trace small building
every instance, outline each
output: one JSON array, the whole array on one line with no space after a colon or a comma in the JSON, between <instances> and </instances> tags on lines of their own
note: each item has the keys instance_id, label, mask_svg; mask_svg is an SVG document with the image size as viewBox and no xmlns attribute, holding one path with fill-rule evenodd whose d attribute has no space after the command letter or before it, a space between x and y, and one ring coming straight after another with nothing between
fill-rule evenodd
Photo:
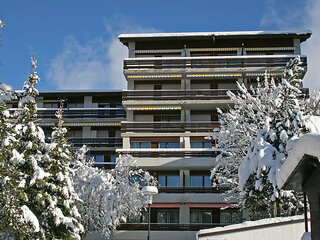
<instances>
[{"instance_id":1,"label":"small building","mask_svg":"<svg viewBox=\"0 0 320 240\"><path fill-rule=\"evenodd\" d=\"M279 187L286 190L293 190L302 191L306 193L309 201L311 217L311 236L312 240L320 240L320 134L306 134L300 138L289 153L289 155L279 172L277 178L277 182Z\"/></svg>"}]
</instances>

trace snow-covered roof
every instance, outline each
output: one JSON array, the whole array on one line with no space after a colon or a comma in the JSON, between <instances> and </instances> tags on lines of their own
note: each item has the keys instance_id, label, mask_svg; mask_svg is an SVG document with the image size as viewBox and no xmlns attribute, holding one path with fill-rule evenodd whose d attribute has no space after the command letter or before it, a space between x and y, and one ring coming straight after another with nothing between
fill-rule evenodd
<instances>
[{"instance_id":1,"label":"snow-covered roof","mask_svg":"<svg viewBox=\"0 0 320 240\"><path fill-rule=\"evenodd\" d=\"M318 134L308 133L310 134L306 134L299 139L295 144L292 149L289 153L287 160L285 161L277 175L277 184L281 189L285 185L297 168L305 155L308 155L313 156L318 158L319 161L320 157L320 135Z\"/></svg>"},{"instance_id":2,"label":"snow-covered roof","mask_svg":"<svg viewBox=\"0 0 320 240\"><path fill-rule=\"evenodd\" d=\"M152 38L176 38L209 37L214 37L237 36L246 36L269 35L309 35L307 38L313 33L309 30L291 30L289 31L236 31L214 32L191 32L169 33L150 33L128 34L121 34L117 37L122 41L125 39L131 39Z\"/></svg>"},{"instance_id":3,"label":"snow-covered roof","mask_svg":"<svg viewBox=\"0 0 320 240\"><path fill-rule=\"evenodd\" d=\"M303 220L305 216L301 215L298 215L300 216L283 217L271 218L263 219L255 221L247 221L239 224L235 224L223 227L217 227L209 229L205 229L198 231L197 235L206 234L213 234L221 232L237 230L240 230L246 228L254 228L254 227L267 225L279 223L283 223L287 222Z\"/></svg>"}]
</instances>

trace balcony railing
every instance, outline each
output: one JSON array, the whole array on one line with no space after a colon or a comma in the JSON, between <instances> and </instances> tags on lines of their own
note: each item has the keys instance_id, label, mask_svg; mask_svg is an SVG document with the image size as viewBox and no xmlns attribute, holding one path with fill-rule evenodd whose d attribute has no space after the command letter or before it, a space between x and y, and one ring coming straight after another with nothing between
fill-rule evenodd
<instances>
[{"instance_id":1,"label":"balcony railing","mask_svg":"<svg viewBox=\"0 0 320 240\"><path fill-rule=\"evenodd\" d=\"M219 127L219 122L217 121L205 122L123 122L125 121L121 122L121 128L122 132L149 132L153 133L160 132L184 132L188 131L193 132L212 132L213 129Z\"/></svg>"},{"instance_id":2,"label":"balcony railing","mask_svg":"<svg viewBox=\"0 0 320 240\"><path fill-rule=\"evenodd\" d=\"M205 223L201 224L197 223L184 224L174 223L151 223L150 228L151 230L176 231L197 231L201 229L212 228L217 227L221 227L229 225L231 224L226 223ZM148 224L146 223L125 223L117 227L117 230L148 230Z\"/></svg>"},{"instance_id":3,"label":"balcony railing","mask_svg":"<svg viewBox=\"0 0 320 240\"><path fill-rule=\"evenodd\" d=\"M108 169L112 169L114 168L116 163L112 162L94 162L93 165L100 168Z\"/></svg>"},{"instance_id":4,"label":"balcony railing","mask_svg":"<svg viewBox=\"0 0 320 240\"><path fill-rule=\"evenodd\" d=\"M163 192L164 193L223 193L230 189L226 187L161 187L160 185L159 189L159 193Z\"/></svg>"},{"instance_id":5,"label":"balcony railing","mask_svg":"<svg viewBox=\"0 0 320 240\"><path fill-rule=\"evenodd\" d=\"M68 109L63 109L63 116L66 118L122 118L122 119L126 118L126 113L124 109L118 109L88 108L70 108ZM45 109L41 108L38 108L38 113L37 111L38 118L55 118L55 114L58 109L54 108L49 108Z\"/></svg>"},{"instance_id":6,"label":"balcony railing","mask_svg":"<svg viewBox=\"0 0 320 240\"><path fill-rule=\"evenodd\" d=\"M156 58L158 57L150 58L128 58L124 60L124 69L127 70L150 69L174 69L197 68L256 68L277 67L284 68L290 59L296 57L296 55L269 55L265 56L222 56L200 57L188 57ZM307 66L307 60L305 56L301 56L301 61L303 62L303 66Z\"/></svg>"},{"instance_id":7,"label":"balcony railing","mask_svg":"<svg viewBox=\"0 0 320 240\"><path fill-rule=\"evenodd\" d=\"M211 90L168 90L129 90L123 91L122 97L123 101L133 100L137 101L138 100L214 100L230 98L227 95L227 90L235 93L239 90L231 89L213 89Z\"/></svg>"},{"instance_id":8,"label":"balcony railing","mask_svg":"<svg viewBox=\"0 0 320 240\"><path fill-rule=\"evenodd\" d=\"M77 146L87 145L91 147L97 146L98 147L121 147L122 145L122 138L118 137L98 138L79 138L73 137L69 139L73 144L74 146L79 147Z\"/></svg>"},{"instance_id":9,"label":"balcony railing","mask_svg":"<svg viewBox=\"0 0 320 240\"><path fill-rule=\"evenodd\" d=\"M128 154L134 157L141 158L147 158L176 157L216 157L220 152L216 149L197 148L189 149L177 149L179 148L171 149L164 149L150 148L148 149L117 149L116 151L117 155L126 154Z\"/></svg>"}]
</instances>

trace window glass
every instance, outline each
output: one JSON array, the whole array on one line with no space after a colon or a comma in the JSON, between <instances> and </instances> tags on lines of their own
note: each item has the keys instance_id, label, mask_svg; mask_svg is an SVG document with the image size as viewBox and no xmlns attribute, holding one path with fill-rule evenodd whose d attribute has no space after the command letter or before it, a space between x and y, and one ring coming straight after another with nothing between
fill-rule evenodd
<instances>
[{"instance_id":1,"label":"window glass","mask_svg":"<svg viewBox=\"0 0 320 240\"><path fill-rule=\"evenodd\" d=\"M167 176L167 186L172 187L178 187L180 185L179 182L179 176Z\"/></svg>"},{"instance_id":2,"label":"window glass","mask_svg":"<svg viewBox=\"0 0 320 240\"><path fill-rule=\"evenodd\" d=\"M160 186L165 187L166 185L166 176L158 176L158 181Z\"/></svg>"},{"instance_id":3,"label":"window glass","mask_svg":"<svg viewBox=\"0 0 320 240\"><path fill-rule=\"evenodd\" d=\"M162 148L167 148L167 142L159 142L159 147Z\"/></svg>"},{"instance_id":4,"label":"window glass","mask_svg":"<svg viewBox=\"0 0 320 240\"><path fill-rule=\"evenodd\" d=\"M203 147L206 148L211 148L212 146L211 147L211 142L203 142Z\"/></svg>"},{"instance_id":5,"label":"window glass","mask_svg":"<svg viewBox=\"0 0 320 240\"><path fill-rule=\"evenodd\" d=\"M168 148L179 148L180 147L180 143L178 142L168 142L167 145L168 143Z\"/></svg>"},{"instance_id":6,"label":"window glass","mask_svg":"<svg viewBox=\"0 0 320 240\"><path fill-rule=\"evenodd\" d=\"M212 221L212 212L210 211L203 211L202 214L202 219L201 223L211 223Z\"/></svg>"},{"instance_id":7,"label":"window glass","mask_svg":"<svg viewBox=\"0 0 320 240\"><path fill-rule=\"evenodd\" d=\"M203 144L202 146L202 142L191 142L190 145L191 143L191 148L202 148Z\"/></svg>"},{"instance_id":8,"label":"window glass","mask_svg":"<svg viewBox=\"0 0 320 240\"><path fill-rule=\"evenodd\" d=\"M158 211L157 214L157 223L167 223L167 211Z\"/></svg>"},{"instance_id":9,"label":"window glass","mask_svg":"<svg viewBox=\"0 0 320 240\"><path fill-rule=\"evenodd\" d=\"M203 176L190 176L191 183L191 187L202 187L203 185Z\"/></svg>"},{"instance_id":10,"label":"window glass","mask_svg":"<svg viewBox=\"0 0 320 240\"><path fill-rule=\"evenodd\" d=\"M204 176L204 187L211 187L212 185L211 181L210 176Z\"/></svg>"},{"instance_id":11,"label":"window glass","mask_svg":"<svg viewBox=\"0 0 320 240\"><path fill-rule=\"evenodd\" d=\"M104 162L104 155L96 155L94 156L95 158L95 162Z\"/></svg>"},{"instance_id":12,"label":"window glass","mask_svg":"<svg viewBox=\"0 0 320 240\"><path fill-rule=\"evenodd\" d=\"M192 210L190 214L190 222L193 223L200 223L200 212Z\"/></svg>"},{"instance_id":13,"label":"window glass","mask_svg":"<svg viewBox=\"0 0 320 240\"><path fill-rule=\"evenodd\" d=\"M170 211L169 214L170 212L170 217L169 222L172 223L179 223L179 211L175 210L176 211Z\"/></svg>"},{"instance_id":14,"label":"window glass","mask_svg":"<svg viewBox=\"0 0 320 240\"><path fill-rule=\"evenodd\" d=\"M114 154L112 154L110 158L110 161L114 163L116 162L116 155Z\"/></svg>"},{"instance_id":15,"label":"window glass","mask_svg":"<svg viewBox=\"0 0 320 240\"><path fill-rule=\"evenodd\" d=\"M131 142L130 144L130 148L140 148L140 143L138 142Z\"/></svg>"},{"instance_id":16,"label":"window glass","mask_svg":"<svg viewBox=\"0 0 320 240\"><path fill-rule=\"evenodd\" d=\"M141 148L151 148L151 143L149 142L141 142Z\"/></svg>"}]
</instances>

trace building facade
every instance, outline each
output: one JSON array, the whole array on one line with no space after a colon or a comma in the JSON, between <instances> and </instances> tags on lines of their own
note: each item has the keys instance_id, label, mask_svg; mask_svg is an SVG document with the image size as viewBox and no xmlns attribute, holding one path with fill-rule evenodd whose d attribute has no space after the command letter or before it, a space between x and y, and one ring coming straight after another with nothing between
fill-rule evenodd
<instances>
[{"instance_id":1,"label":"building facade","mask_svg":"<svg viewBox=\"0 0 320 240\"><path fill-rule=\"evenodd\" d=\"M301 53L300 44L310 37L311 33L307 32L229 32L183 33L133 34L120 34L119 39L128 49L129 57L124 60L124 72L127 82L127 90L123 91L123 105L127 114L127 120L121 124L123 148L117 150L117 154L130 154L136 159L139 167L149 170L159 181L159 194L155 196L151 211L151 219L152 239L195 239L196 230L234 223L241 220L238 210L237 199L232 197L229 202L225 202L224 185L213 188L210 178L210 170L214 164L218 151L215 147L215 141L208 139L219 126L216 108L225 109L232 104L225 93L229 90L237 92L237 81L248 86L256 83L257 77L264 75L266 71L275 78L280 78L288 61ZM115 239L141 239L145 237L146 224L136 222L121 226L114 235ZM302 56L303 63L306 68L306 57Z\"/></svg>"},{"instance_id":2,"label":"building facade","mask_svg":"<svg viewBox=\"0 0 320 240\"><path fill-rule=\"evenodd\" d=\"M311 33L307 31L301 32L225 32L134 34L120 34L119 39L128 49L129 57L125 59L123 69L127 84L127 90L121 91L55 91L41 92L37 99L38 107L38 124L43 127L45 134L49 137L51 133L51 127L56 124L55 113L58 108L60 101L64 101L64 117L65 125L68 129L68 135L75 148L84 144L88 146L97 166L109 169L114 167L117 155L130 153L136 160L139 167L147 170L159 180L159 194L154 196L151 212L151 238L171 240L182 239L195 239L197 230L240 222L242 217L239 213L236 196L231 196L229 202L225 201L225 186L212 187L209 170L214 166L216 157L219 152L215 147L215 141L207 137L213 135L213 129L219 129L217 108L226 109L232 104L226 93L228 90L237 91L237 81L248 86L256 83L257 77L265 75L265 70L275 78L280 78L284 68L289 60L301 54L300 45L310 37ZM113 234L112 238L134 240L147 239L147 216L143 215L140 219L131 219L129 223L121 225ZM306 67L306 57L302 55L301 59ZM11 107L16 107L14 102Z\"/></svg>"}]
</instances>

